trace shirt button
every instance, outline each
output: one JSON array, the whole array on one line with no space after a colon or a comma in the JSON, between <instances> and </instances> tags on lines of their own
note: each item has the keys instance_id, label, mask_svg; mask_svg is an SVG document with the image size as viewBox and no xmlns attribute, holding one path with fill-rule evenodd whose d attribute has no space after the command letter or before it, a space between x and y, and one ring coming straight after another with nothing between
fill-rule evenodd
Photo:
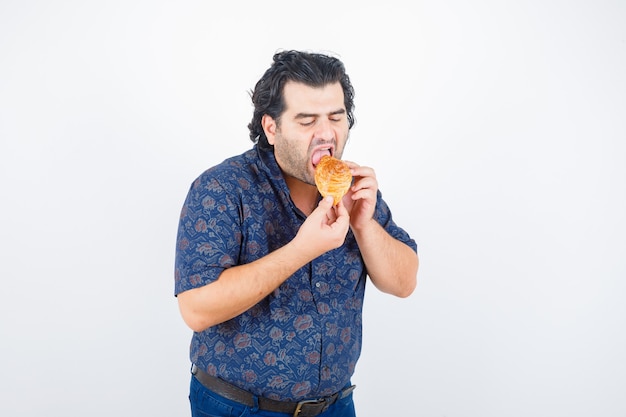
<instances>
[{"instance_id":1,"label":"shirt button","mask_svg":"<svg viewBox=\"0 0 626 417\"><path fill-rule=\"evenodd\" d=\"M322 285L320 284L322 283L318 282L314 285L318 288Z\"/></svg>"}]
</instances>

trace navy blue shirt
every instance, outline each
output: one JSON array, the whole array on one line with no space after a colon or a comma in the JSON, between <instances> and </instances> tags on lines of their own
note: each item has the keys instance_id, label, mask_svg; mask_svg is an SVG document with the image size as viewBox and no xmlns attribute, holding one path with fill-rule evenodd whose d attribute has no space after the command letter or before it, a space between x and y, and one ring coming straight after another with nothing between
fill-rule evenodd
<instances>
[{"instance_id":1,"label":"navy blue shirt","mask_svg":"<svg viewBox=\"0 0 626 417\"><path fill-rule=\"evenodd\" d=\"M337 392L349 382L360 354L362 337L362 310L367 272L353 233L349 231L343 246L324 254L302 267L256 306L233 319L193 334L190 349L191 361L207 372L260 396L282 400L299 400L324 396ZM266 255L293 239L306 217L294 204L272 151L255 146L247 152L229 159L201 174L192 184L181 212L177 239L175 269L175 294L216 281L223 270L232 266L249 263ZM417 250L416 242L393 222L391 214L379 192L374 218L394 237Z\"/></svg>"}]
</instances>

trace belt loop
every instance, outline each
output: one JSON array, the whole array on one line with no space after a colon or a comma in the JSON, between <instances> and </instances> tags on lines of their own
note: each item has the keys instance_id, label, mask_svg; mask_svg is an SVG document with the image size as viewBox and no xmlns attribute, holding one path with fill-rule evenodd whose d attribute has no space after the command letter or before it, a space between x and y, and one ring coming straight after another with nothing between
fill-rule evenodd
<instances>
[{"instance_id":1,"label":"belt loop","mask_svg":"<svg viewBox=\"0 0 626 417\"><path fill-rule=\"evenodd\" d=\"M253 406L250 411L255 414L259 411L259 400L257 396L255 395L253 395Z\"/></svg>"}]
</instances>

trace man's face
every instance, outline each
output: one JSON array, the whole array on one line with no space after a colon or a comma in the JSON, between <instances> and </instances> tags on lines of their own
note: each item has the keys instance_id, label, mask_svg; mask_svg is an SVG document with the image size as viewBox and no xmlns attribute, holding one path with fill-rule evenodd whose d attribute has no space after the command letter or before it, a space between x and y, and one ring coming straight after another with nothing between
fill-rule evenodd
<instances>
[{"instance_id":1,"label":"man's face","mask_svg":"<svg viewBox=\"0 0 626 417\"><path fill-rule=\"evenodd\" d=\"M301 83L287 82L284 87L285 110L281 116L279 125L274 119L266 115L263 122L264 129L269 143L274 145L274 151L277 162L284 173L308 184L314 185L314 170L321 157L326 154L341 158L349 133L349 126L345 107L343 90L339 83L330 84L319 88L313 88Z\"/></svg>"}]
</instances>

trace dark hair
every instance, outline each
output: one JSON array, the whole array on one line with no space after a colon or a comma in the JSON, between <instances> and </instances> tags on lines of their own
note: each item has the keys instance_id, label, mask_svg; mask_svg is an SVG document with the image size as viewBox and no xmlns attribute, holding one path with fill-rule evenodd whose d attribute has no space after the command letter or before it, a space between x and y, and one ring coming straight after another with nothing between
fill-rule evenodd
<instances>
[{"instance_id":1,"label":"dark hair","mask_svg":"<svg viewBox=\"0 0 626 417\"><path fill-rule=\"evenodd\" d=\"M355 121L353 110L354 91L349 78L345 71L344 64L337 58L321 54L290 50L276 53L273 58L273 64L264 74L250 94L254 108L253 118L249 124L250 138L254 143L258 142L260 147L270 147L261 124L262 117L266 114L279 122L285 107L283 92L284 86L287 81L293 81L305 84L312 87L320 87L337 82L342 86L347 117L350 129L354 125Z\"/></svg>"}]
</instances>

